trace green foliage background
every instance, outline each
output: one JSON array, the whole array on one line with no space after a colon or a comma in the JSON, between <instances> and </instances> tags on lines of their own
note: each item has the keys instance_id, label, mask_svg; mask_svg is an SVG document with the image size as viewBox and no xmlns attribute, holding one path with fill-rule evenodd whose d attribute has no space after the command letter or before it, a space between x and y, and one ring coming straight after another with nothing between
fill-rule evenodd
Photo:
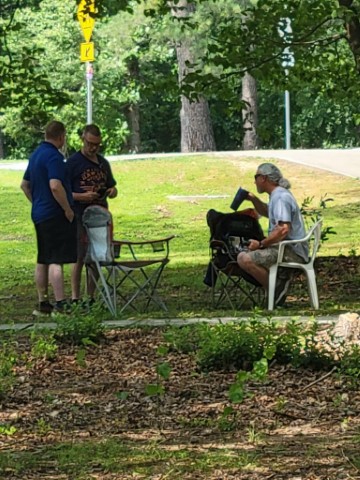
<instances>
[{"instance_id":1,"label":"green foliage background","mask_svg":"<svg viewBox=\"0 0 360 480\"><path fill-rule=\"evenodd\" d=\"M108 154L128 151L130 130L127 113L134 104L140 109L141 150L149 152L178 151L180 144L180 93L177 81L176 44L185 38L190 38L197 62L184 88L190 95L199 90L207 95L209 102L218 150L233 150L241 147L243 132L241 116L241 83L244 72L248 71L257 79L259 94L259 132L263 148L283 147L284 89L290 90L292 117L292 140L294 148L351 147L359 145L359 78L354 57L345 38L344 24L356 11L338 5L343 2L328 0L299 2L295 1L266 0L233 2L229 0L196 1L196 11L192 18L182 21L172 19L165 1L134 2L105 0L99 3L93 38L96 58L93 85L94 120L101 126ZM78 133L86 120L86 90L84 66L79 60L79 47L83 40L76 16L77 2L57 0L14 2L3 0L1 4L0 36L0 127L7 158L25 158L42 137L44 124L55 116L67 124L69 153L79 146ZM291 41L295 62L286 76L283 65L286 41ZM285 18L291 18L293 35L281 39L279 32Z\"/></svg>"}]
</instances>

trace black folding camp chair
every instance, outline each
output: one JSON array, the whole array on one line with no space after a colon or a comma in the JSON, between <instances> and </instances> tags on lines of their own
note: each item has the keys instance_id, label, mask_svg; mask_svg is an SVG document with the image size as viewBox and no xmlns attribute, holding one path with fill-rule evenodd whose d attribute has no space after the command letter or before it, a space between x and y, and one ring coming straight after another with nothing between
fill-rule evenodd
<instances>
[{"instance_id":1,"label":"black folding camp chair","mask_svg":"<svg viewBox=\"0 0 360 480\"><path fill-rule=\"evenodd\" d=\"M130 241L126 240L112 240L112 220L110 212L99 206L89 206L83 214L83 223L85 227L88 239L88 249L85 261L87 273L96 283L99 297L114 316L129 308L137 312L145 312L149 310L150 306L167 311L166 305L159 295L157 291L162 273L169 260L170 249L169 245L170 241L174 236L153 240Z\"/></svg>"},{"instance_id":2,"label":"black folding camp chair","mask_svg":"<svg viewBox=\"0 0 360 480\"><path fill-rule=\"evenodd\" d=\"M212 288L212 303L215 308L221 307L226 303L234 310L241 309L248 303L252 307L263 304L264 298L264 293L259 282L238 266L237 259L238 253L246 249L250 239L262 240L264 235L255 213L251 208L243 211L226 214L212 210L207 213L207 221L210 231L210 261L204 282Z\"/></svg>"}]
</instances>

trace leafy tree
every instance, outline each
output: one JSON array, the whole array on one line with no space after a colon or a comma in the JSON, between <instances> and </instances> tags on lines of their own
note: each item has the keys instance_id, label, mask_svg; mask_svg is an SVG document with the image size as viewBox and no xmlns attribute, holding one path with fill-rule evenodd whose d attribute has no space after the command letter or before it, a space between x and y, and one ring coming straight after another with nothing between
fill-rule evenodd
<instances>
[{"instance_id":1,"label":"leafy tree","mask_svg":"<svg viewBox=\"0 0 360 480\"><path fill-rule=\"evenodd\" d=\"M134 136L129 128L127 138L123 143L122 150L141 151L173 151L178 149L178 140L180 128L177 114L179 101L179 95L175 67L176 63L175 50L164 32L163 17L145 17L143 7L134 7L133 13L121 12L103 25L99 32L101 51L98 64L100 81L105 88L107 99L104 97L104 104L109 105L108 98L112 103L112 110L106 109L106 115L113 111L111 117L114 121L120 117L129 124L134 121L138 126L138 145L134 148Z\"/></svg>"},{"instance_id":2,"label":"leafy tree","mask_svg":"<svg viewBox=\"0 0 360 480\"><path fill-rule=\"evenodd\" d=\"M290 89L292 104L293 145L304 147L343 145L353 146L359 143L358 91L359 87L359 2L347 0L289 1L271 0L192 0L196 11L171 20L169 4L165 0L133 1L104 0L97 3L96 26L93 34L96 50L94 85L94 120L102 126L107 153L117 153L121 151L173 151L179 149L180 127L179 111L181 99L191 109L195 104L184 97L206 99L212 122L217 146L221 149L241 148L244 134L241 95L244 75L250 74L257 82L259 105L259 133L264 147L283 147L283 90ZM45 123L54 116L64 121L68 127L70 150L79 147L78 131L85 121L86 101L84 67L79 60L79 45L82 39L76 16L78 1L70 2L59 0L0 0L0 130L0 157L3 137L7 151L12 150L12 155L26 155L38 141ZM283 64L287 51L293 52L295 63L286 76ZM181 93L178 86L176 53L181 61ZM281 37L278 30L286 30L287 18L291 19L292 33ZM172 4L180 11L188 2L174 0Z\"/></svg>"},{"instance_id":3,"label":"leafy tree","mask_svg":"<svg viewBox=\"0 0 360 480\"><path fill-rule=\"evenodd\" d=\"M97 18L93 36L96 48L95 74L93 81L93 106L94 120L101 126L107 153L115 153L128 150L140 150L141 146L133 148L129 142L130 131L128 126L129 112L138 109L139 121L143 146L147 151L176 150L179 133L179 123L176 113L178 98L175 66L175 52L166 40L159 41L156 19L145 18L143 8L134 6L133 13L121 12L109 18ZM64 98L64 102L43 104L44 95L37 96L38 103L34 104L29 116L24 115L22 102L5 106L1 120L14 155L27 155L42 135L41 131L46 122L54 116L64 121L67 126L69 151L79 147L78 132L85 122L86 104L86 92L84 76L84 65L79 62L79 45L82 41L80 29L76 17L76 3L44 0L38 10L24 9L18 13L19 21L23 21L17 33L8 34L8 41L13 52L19 55L29 42L37 46L37 63L40 74L44 76L55 91L60 92L59 97ZM138 65L138 76L132 76L134 63ZM22 84L18 84L19 90L23 88Z\"/></svg>"},{"instance_id":4,"label":"leafy tree","mask_svg":"<svg viewBox=\"0 0 360 480\"><path fill-rule=\"evenodd\" d=\"M356 6L358 2L327 0L315 2L308 0L301 1L259 0L229 2L221 0L207 3L202 8L202 23L208 27L207 47L204 55L189 72L184 83L184 90L191 96L197 91L206 92L209 98L221 98L234 119L239 105L239 93L243 76L247 72L257 79L261 86L260 92L272 95L279 104L274 112L267 104L272 98L261 100L263 108L259 113L259 128L263 135L263 143L268 146L269 132L266 125L272 126L272 146L283 146L282 92L286 89L290 90L295 107L292 113L297 114L296 98L307 87L307 91L318 98L317 105L323 102L328 106L333 102L342 105L347 102L351 105L346 114L338 107L339 124L346 123L345 136L338 140L324 132L326 139L322 140L321 130L316 128L316 122L305 122L305 118L310 116L319 117L310 103L302 103L302 107L308 106L309 110L303 111L303 128L307 124L316 130L312 133L313 141L306 142L308 146L336 144L353 134L357 138L357 112L359 81L356 44L358 36L359 13ZM199 19L187 21L187 28L192 30L201 28ZM286 73L283 62L289 61L289 55L294 55L295 63ZM286 32L288 24L290 18L293 33ZM304 144L299 135L295 144ZM331 129L334 124L328 123L326 129ZM340 133L341 128L337 127L335 132ZM277 131L276 141L273 134ZM308 140L312 135L308 131Z\"/></svg>"},{"instance_id":5,"label":"leafy tree","mask_svg":"<svg viewBox=\"0 0 360 480\"><path fill-rule=\"evenodd\" d=\"M5 134L14 127L15 123L19 134L29 133L28 138L40 131L47 119L46 111L50 108L63 105L67 99L66 95L50 82L39 61L42 48L32 41L34 34L28 23L28 18L22 14L26 11L37 12L40 2L35 0L27 2L23 1L2 1L0 5L1 12L0 27L0 110L1 120L0 127ZM13 121L4 115L5 108L13 110ZM28 37L22 37L23 30L28 28Z\"/></svg>"}]
</instances>

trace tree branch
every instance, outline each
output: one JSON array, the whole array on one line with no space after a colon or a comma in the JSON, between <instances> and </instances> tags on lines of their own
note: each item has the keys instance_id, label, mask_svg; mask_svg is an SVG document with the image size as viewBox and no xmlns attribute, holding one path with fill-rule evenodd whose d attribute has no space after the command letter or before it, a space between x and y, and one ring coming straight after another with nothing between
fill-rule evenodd
<instances>
[{"instance_id":1,"label":"tree branch","mask_svg":"<svg viewBox=\"0 0 360 480\"><path fill-rule=\"evenodd\" d=\"M327 18L314 27L308 32L297 40L293 40L296 42L302 42L307 38L312 35L324 25L328 22L332 20L334 20L330 18Z\"/></svg>"}]
</instances>

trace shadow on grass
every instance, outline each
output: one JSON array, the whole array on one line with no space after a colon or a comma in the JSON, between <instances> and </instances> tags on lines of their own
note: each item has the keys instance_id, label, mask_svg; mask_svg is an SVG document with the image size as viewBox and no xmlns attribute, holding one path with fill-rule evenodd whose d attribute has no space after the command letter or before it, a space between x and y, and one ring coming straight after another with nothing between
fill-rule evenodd
<instances>
[{"instance_id":1,"label":"shadow on grass","mask_svg":"<svg viewBox=\"0 0 360 480\"><path fill-rule=\"evenodd\" d=\"M120 318L137 317L160 318L218 316L251 316L254 312L252 303L248 301L239 308L232 309L230 304L226 301L215 309L212 305L212 290L202 282L207 268L206 264L195 266L191 265L175 266L170 263L164 272L159 289L159 293L166 302L168 309L168 313L150 308L148 312L140 315L130 309L126 310ZM360 309L360 299L358 293L360 285L360 256L337 256L335 257L317 257L316 262L317 278L320 306L318 313L338 314L347 311L356 311ZM14 281L12 286L0 289L0 317L2 323L21 323L33 321L32 312L35 306L36 300L35 287L28 282L24 284L20 281ZM290 290L285 309L280 310L285 315L311 315L315 313L310 307L306 281L300 274L293 283ZM242 304L243 299L240 297L234 301L235 306ZM47 316L36 321L48 321ZM67 279L67 291L71 290Z\"/></svg>"}]
</instances>

